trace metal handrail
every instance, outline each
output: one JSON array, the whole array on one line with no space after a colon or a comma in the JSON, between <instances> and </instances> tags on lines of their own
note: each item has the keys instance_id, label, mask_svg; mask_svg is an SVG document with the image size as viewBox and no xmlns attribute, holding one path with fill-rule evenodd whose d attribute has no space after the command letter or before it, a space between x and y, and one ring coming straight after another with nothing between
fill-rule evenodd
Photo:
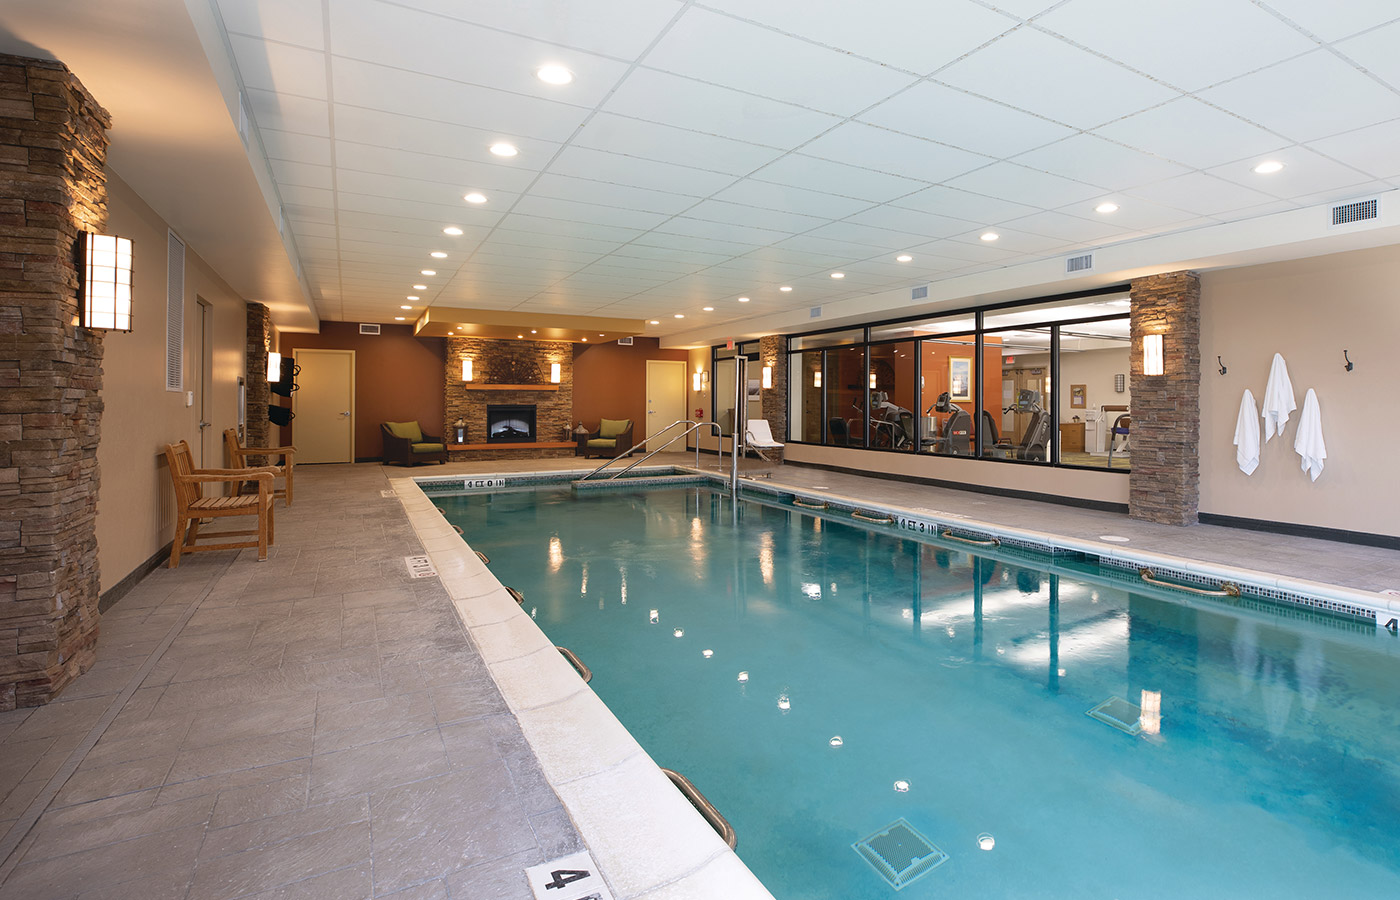
<instances>
[{"instance_id":1,"label":"metal handrail","mask_svg":"<svg viewBox=\"0 0 1400 900\"><path fill-rule=\"evenodd\" d=\"M718 423L712 422L697 423L690 420L677 420L653 436L638 443L624 453L611 459L578 480L583 481L604 470L620 459L625 458L637 449L658 438L677 426L683 424L691 426L683 432L673 437L660 447L650 451L621 470L610 475L609 481L617 478L664 450L672 444L687 437L698 429L706 427L713 428L717 436L721 438L719 449L721 464L722 462L722 440L723 434ZM699 468L699 443L697 439L696 452L697 462L695 467Z\"/></svg>"},{"instance_id":2,"label":"metal handrail","mask_svg":"<svg viewBox=\"0 0 1400 900\"><path fill-rule=\"evenodd\" d=\"M955 534L949 530L945 530L939 533L939 536L943 538L981 546L1000 546L1000 539L993 537L988 539L982 540L964 537Z\"/></svg>"},{"instance_id":3,"label":"metal handrail","mask_svg":"<svg viewBox=\"0 0 1400 900\"><path fill-rule=\"evenodd\" d=\"M851 511L852 517L862 520L882 524L893 524L895 521L894 517L885 514L875 515L866 514L858 510Z\"/></svg>"},{"instance_id":4,"label":"metal handrail","mask_svg":"<svg viewBox=\"0 0 1400 900\"><path fill-rule=\"evenodd\" d=\"M490 561L488 556L480 551L476 549L474 552L483 564L489 565Z\"/></svg>"},{"instance_id":5,"label":"metal handrail","mask_svg":"<svg viewBox=\"0 0 1400 900\"><path fill-rule=\"evenodd\" d=\"M525 601L524 595L521 592L514 588L509 586L504 586L509 595L517 602L517 604L523 605Z\"/></svg>"},{"instance_id":6,"label":"metal handrail","mask_svg":"<svg viewBox=\"0 0 1400 900\"><path fill-rule=\"evenodd\" d=\"M591 669L583 663L579 657L568 648L556 645L556 649L575 670L580 676L585 684L590 683L592 676Z\"/></svg>"},{"instance_id":7,"label":"metal handrail","mask_svg":"<svg viewBox=\"0 0 1400 900\"><path fill-rule=\"evenodd\" d=\"M1223 582L1218 590L1200 588L1189 585L1164 581L1154 577L1154 573L1151 568L1143 567L1139 569L1139 575L1142 580L1150 584L1187 591L1198 595L1220 597L1236 597L1240 596L1241 591L1238 585L1230 582Z\"/></svg>"},{"instance_id":8,"label":"metal handrail","mask_svg":"<svg viewBox=\"0 0 1400 900\"><path fill-rule=\"evenodd\" d=\"M732 826L684 775L662 766L662 770L683 795L720 836L732 851L737 848L737 836Z\"/></svg>"},{"instance_id":9,"label":"metal handrail","mask_svg":"<svg viewBox=\"0 0 1400 900\"><path fill-rule=\"evenodd\" d=\"M462 536L464 532L460 525L452 524L451 526L457 535Z\"/></svg>"},{"instance_id":10,"label":"metal handrail","mask_svg":"<svg viewBox=\"0 0 1400 900\"><path fill-rule=\"evenodd\" d=\"M816 503L804 503L801 498L795 497L792 501L793 505L803 508L819 510L824 510L828 509L828 504L824 501L820 501Z\"/></svg>"}]
</instances>

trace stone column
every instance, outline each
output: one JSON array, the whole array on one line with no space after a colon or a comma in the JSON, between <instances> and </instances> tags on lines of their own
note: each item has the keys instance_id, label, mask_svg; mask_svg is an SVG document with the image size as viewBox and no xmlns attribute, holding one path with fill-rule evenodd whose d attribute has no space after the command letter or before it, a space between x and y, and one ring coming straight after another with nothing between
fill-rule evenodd
<instances>
[{"instance_id":1,"label":"stone column","mask_svg":"<svg viewBox=\"0 0 1400 900\"><path fill-rule=\"evenodd\" d=\"M107 218L104 166L110 118L62 63L0 54L0 332L0 710L46 703L94 662L98 625L99 580L94 529L99 480L96 455L102 407L102 332L79 327L77 296L79 272L73 253L78 230L103 231Z\"/></svg>"},{"instance_id":2,"label":"stone column","mask_svg":"<svg viewBox=\"0 0 1400 900\"><path fill-rule=\"evenodd\" d=\"M760 338L759 367L768 366L772 366L772 388L761 392L761 405L763 416L768 422L776 440L784 442L787 428L788 384L787 336L783 335L769 335Z\"/></svg>"},{"instance_id":3,"label":"stone column","mask_svg":"<svg viewBox=\"0 0 1400 900\"><path fill-rule=\"evenodd\" d=\"M270 438L271 426L268 416L271 395L268 382L267 357L272 335L272 324L269 308L261 303L247 303L246 355L246 419L244 447L267 447L275 445ZM260 457L248 457L248 465L266 465L268 460Z\"/></svg>"},{"instance_id":4,"label":"stone column","mask_svg":"<svg viewBox=\"0 0 1400 900\"><path fill-rule=\"evenodd\" d=\"M1199 488L1200 281L1193 272L1175 272L1134 280L1131 285L1131 464L1129 509L1132 517L1165 524L1188 525L1197 523ZM1143 336L1150 334L1163 334L1164 375L1143 375Z\"/></svg>"}]
</instances>

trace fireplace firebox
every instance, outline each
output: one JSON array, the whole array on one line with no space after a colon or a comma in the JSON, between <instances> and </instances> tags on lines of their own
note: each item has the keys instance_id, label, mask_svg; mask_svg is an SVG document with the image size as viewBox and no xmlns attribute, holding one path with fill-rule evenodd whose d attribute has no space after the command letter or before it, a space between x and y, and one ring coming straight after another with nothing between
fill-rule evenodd
<instances>
[{"instance_id":1,"label":"fireplace firebox","mask_svg":"<svg viewBox=\"0 0 1400 900\"><path fill-rule=\"evenodd\" d=\"M527 443L536 441L536 405L487 405L487 443Z\"/></svg>"}]
</instances>

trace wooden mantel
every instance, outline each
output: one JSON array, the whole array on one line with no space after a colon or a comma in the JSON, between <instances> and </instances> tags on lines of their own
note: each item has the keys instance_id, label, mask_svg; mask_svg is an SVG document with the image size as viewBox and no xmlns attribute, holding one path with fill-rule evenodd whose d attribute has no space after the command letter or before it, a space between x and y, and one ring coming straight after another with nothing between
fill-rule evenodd
<instances>
[{"instance_id":1,"label":"wooden mantel","mask_svg":"<svg viewBox=\"0 0 1400 900\"><path fill-rule=\"evenodd\" d=\"M463 384L465 390L497 391L546 391L557 392L561 386L556 384L477 384L469 382Z\"/></svg>"}]
</instances>

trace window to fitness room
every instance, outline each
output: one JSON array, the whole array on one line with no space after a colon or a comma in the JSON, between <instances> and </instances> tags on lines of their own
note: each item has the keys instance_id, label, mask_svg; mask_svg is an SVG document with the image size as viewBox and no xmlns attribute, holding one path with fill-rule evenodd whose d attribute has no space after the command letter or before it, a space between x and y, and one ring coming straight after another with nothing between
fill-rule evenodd
<instances>
[{"instance_id":1,"label":"window to fitness room","mask_svg":"<svg viewBox=\"0 0 1400 900\"><path fill-rule=\"evenodd\" d=\"M1119 287L1047 301L1031 301L796 336L789 340L789 441L899 452L970 457L1037 464L1129 470L1131 455L1129 299L1126 288Z\"/></svg>"}]
</instances>

